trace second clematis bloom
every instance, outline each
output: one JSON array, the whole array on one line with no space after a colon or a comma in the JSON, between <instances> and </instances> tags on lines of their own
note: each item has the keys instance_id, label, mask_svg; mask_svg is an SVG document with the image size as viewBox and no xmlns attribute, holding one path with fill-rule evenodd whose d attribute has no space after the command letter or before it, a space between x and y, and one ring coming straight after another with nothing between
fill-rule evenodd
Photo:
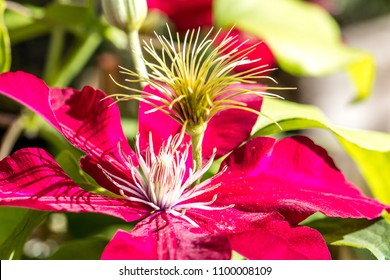
<instances>
[{"instance_id":1,"label":"second clematis bloom","mask_svg":"<svg viewBox=\"0 0 390 280\"><path fill-rule=\"evenodd\" d=\"M130 148L121 128L119 110L103 92L86 87L82 90L48 88L43 81L27 73L17 72L0 75L0 92L32 109L43 117L72 144L86 153L81 159L81 168L95 179L101 186L115 194L115 198L87 192L73 182L57 164L52 156L42 149L30 148L20 150L0 162L0 205L32 208L47 211L90 212L115 216L129 222L140 220L131 232L118 231L103 252L102 259L229 259L233 250L250 259L329 259L330 255L322 236L316 230L297 224L317 211L332 217L373 219L379 217L385 206L365 196L345 179L324 150L305 137L287 138L279 141L266 137L256 137L239 148L235 148L247 138L256 119L252 113L240 110L230 109L217 113L209 122L203 143L205 150L212 151L206 164L196 171L190 168L192 162L188 139L182 134L173 133L181 126L162 112L147 113L152 107L147 103L140 107L139 132L134 151ZM226 152L234 150L223 162L221 169L215 176L198 184L193 184L208 168L214 156L214 150L222 147ZM217 138L221 123L226 123L235 129L236 140ZM258 110L261 104L261 97L247 95L249 107Z\"/></svg>"}]
</instances>

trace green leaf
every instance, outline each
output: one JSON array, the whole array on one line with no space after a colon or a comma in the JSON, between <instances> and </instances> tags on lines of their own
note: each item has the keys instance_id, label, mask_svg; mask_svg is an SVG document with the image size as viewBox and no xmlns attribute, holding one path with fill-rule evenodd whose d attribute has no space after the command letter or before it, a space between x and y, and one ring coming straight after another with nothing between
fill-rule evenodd
<instances>
[{"instance_id":1,"label":"green leaf","mask_svg":"<svg viewBox=\"0 0 390 280\"><path fill-rule=\"evenodd\" d=\"M348 219L336 218L325 217L306 223L301 223L304 225L315 229L319 231L322 235L327 243L330 244L341 239L348 234L367 228L379 220L355 219Z\"/></svg>"},{"instance_id":2,"label":"green leaf","mask_svg":"<svg viewBox=\"0 0 390 280\"><path fill-rule=\"evenodd\" d=\"M4 0L0 0L0 73L6 72L10 69L11 61L11 54L10 41L8 33L7 28L4 22L4 16L5 2Z\"/></svg>"},{"instance_id":3,"label":"green leaf","mask_svg":"<svg viewBox=\"0 0 390 280\"><path fill-rule=\"evenodd\" d=\"M32 210L12 208L8 208L2 207L0 210L0 219L2 230L0 231L2 235L2 242L0 248L0 259L20 259L25 241L38 224L44 220L48 214L47 212L36 211Z\"/></svg>"},{"instance_id":4,"label":"green leaf","mask_svg":"<svg viewBox=\"0 0 390 280\"><path fill-rule=\"evenodd\" d=\"M79 260L99 260L104 249L108 242L108 241L102 238L96 237L90 237L85 239L79 240L75 240L64 243L55 253L47 259L56 260L70 260L74 259Z\"/></svg>"},{"instance_id":5,"label":"green leaf","mask_svg":"<svg viewBox=\"0 0 390 280\"><path fill-rule=\"evenodd\" d=\"M112 236L108 236L102 231L107 231L109 227L115 226L117 230L119 228L124 228L129 231L132 228L128 228L131 224L123 221L123 220L118 218L106 215L99 214L93 213L66 213L68 220L68 233L73 237L80 239L95 235L104 236L111 240Z\"/></svg>"},{"instance_id":6,"label":"green leaf","mask_svg":"<svg viewBox=\"0 0 390 280\"><path fill-rule=\"evenodd\" d=\"M335 241L330 244L334 245L345 246L350 246L358 248L363 248L367 249L372 252L375 257L380 260L390 260L390 223L383 219L363 229L344 235L342 239Z\"/></svg>"},{"instance_id":7,"label":"green leaf","mask_svg":"<svg viewBox=\"0 0 390 280\"><path fill-rule=\"evenodd\" d=\"M8 207L0 207L0 225L1 223L0 232L0 245L2 245L6 239L10 236L15 229L18 223L24 216L27 212L28 211L27 209Z\"/></svg>"},{"instance_id":8,"label":"green leaf","mask_svg":"<svg viewBox=\"0 0 390 280\"><path fill-rule=\"evenodd\" d=\"M346 151L354 160L360 169L371 189L375 197L384 203L390 204L390 176L388 172L390 169L390 134L371 131L356 130L344 128L331 124L320 110L313 106L273 99L265 99L262 108L262 113L268 115L272 120L262 117L259 118L252 131L253 136L268 135L280 132L280 128L274 123L277 122L284 131L297 130L311 128L321 128L326 129L334 134Z\"/></svg>"},{"instance_id":9,"label":"green leaf","mask_svg":"<svg viewBox=\"0 0 390 280\"><path fill-rule=\"evenodd\" d=\"M366 249L370 251L379 259L390 259L390 223L384 219L367 220L365 219L351 219L331 218L320 215L319 218L314 217L314 221L309 219L301 223L317 230L321 233L328 244L340 246L349 246L357 248Z\"/></svg>"},{"instance_id":10,"label":"green leaf","mask_svg":"<svg viewBox=\"0 0 390 280\"><path fill-rule=\"evenodd\" d=\"M217 25L221 27L229 27L234 26L241 30L254 34L265 41L270 47L277 60L280 67L287 72L295 75L312 76L318 76L345 70L349 73L356 88L356 100L362 100L370 94L373 84L373 79L375 70L373 57L368 53L347 47L342 43L339 28L333 18L324 10L315 5L303 1L291 0L242 0L238 1L232 0L216 0L214 6L214 17Z\"/></svg>"}]
</instances>

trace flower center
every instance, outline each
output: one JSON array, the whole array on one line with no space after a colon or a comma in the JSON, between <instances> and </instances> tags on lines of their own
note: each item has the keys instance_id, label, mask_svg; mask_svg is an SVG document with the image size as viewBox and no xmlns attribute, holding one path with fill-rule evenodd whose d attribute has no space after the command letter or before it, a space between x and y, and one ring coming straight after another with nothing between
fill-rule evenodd
<instances>
[{"instance_id":1,"label":"flower center","mask_svg":"<svg viewBox=\"0 0 390 280\"><path fill-rule=\"evenodd\" d=\"M163 144L158 153L154 152L152 140L152 135L149 136L149 146L145 152L145 156L141 155L140 151L139 136L137 136L135 147L135 153L140 167L135 166L130 157L125 155L120 147L118 148L123 162L128 169L133 179L132 183L110 173L99 166L102 170L107 178L120 189L120 194L130 201L139 202L147 205L156 211L164 211L173 215L182 217L196 227L198 225L185 215L186 210L193 208L208 210L221 210L229 208L234 205L230 205L225 207L216 207L208 206L214 203L217 197L215 195L211 201L203 202L188 202L193 198L201 195L218 187L219 185L208 187L209 179L193 187L192 184L202 177L205 172L210 168L215 155L215 150L213 155L205 165L196 171L190 168L187 171L187 164L189 145L182 146L183 133L174 136L170 136L167 141Z\"/></svg>"}]
</instances>

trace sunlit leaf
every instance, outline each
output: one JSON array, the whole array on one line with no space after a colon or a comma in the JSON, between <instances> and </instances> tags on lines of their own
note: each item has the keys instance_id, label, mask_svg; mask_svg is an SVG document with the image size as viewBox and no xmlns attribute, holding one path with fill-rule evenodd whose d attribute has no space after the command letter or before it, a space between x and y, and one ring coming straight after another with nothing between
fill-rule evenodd
<instances>
[{"instance_id":1,"label":"sunlit leaf","mask_svg":"<svg viewBox=\"0 0 390 280\"><path fill-rule=\"evenodd\" d=\"M5 1L1 0L0 1L0 73L2 73L8 71L10 67L11 63L11 53L10 42L8 33L7 28L4 22L4 17Z\"/></svg>"},{"instance_id":2,"label":"sunlit leaf","mask_svg":"<svg viewBox=\"0 0 390 280\"><path fill-rule=\"evenodd\" d=\"M214 6L214 17L217 25L221 27L235 27L258 36L268 44L275 56L280 67L287 72L295 75L310 76L319 76L343 70L348 72L356 89L356 100L361 100L369 95L373 84L374 70L374 61L371 55L365 52L347 47L342 41L339 28L333 18L324 10L315 5L303 1L291 0L242 0L238 1L230 0L216 0Z\"/></svg>"},{"instance_id":3,"label":"sunlit leaf","mask_svg":"<svg viewBox=\"0 0 390 280\"><path fill-rule=\"evenodd\" d=\"M388 172L390 169L390 134L378 132L348 129L337 126L330 123L319 109L313 106L300 104L286 101L270 99L265 99L262 109L262 112L271 117L274 121L261 116L253 128L253 136L264 135L268 135L280 132L280 128L272 121L277 122L284 131L296 130L312 128L322 128L332 132L347 152L353 158L360 169L375 196L384 203L390 204L390 176Z\"/></svg>"}]
</instances>

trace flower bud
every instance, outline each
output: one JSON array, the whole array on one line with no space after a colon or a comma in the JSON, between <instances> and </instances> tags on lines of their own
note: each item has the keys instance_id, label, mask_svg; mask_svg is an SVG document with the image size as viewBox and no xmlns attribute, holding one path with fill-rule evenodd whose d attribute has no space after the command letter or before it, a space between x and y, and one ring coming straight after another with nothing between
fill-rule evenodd
<instances>
[{"instance_id":1,"label":"flower bud","mask_svg":"<svg viewBox=\"0 0 390 280\"><path fill-rule=\"evenodd\" d=\"M146 0L102 0L103 8L104 13L106 18L110 24L126 32L127 33L131 31L138 30L146 18L148 9Z\"/></svg>"}]
</instances>

